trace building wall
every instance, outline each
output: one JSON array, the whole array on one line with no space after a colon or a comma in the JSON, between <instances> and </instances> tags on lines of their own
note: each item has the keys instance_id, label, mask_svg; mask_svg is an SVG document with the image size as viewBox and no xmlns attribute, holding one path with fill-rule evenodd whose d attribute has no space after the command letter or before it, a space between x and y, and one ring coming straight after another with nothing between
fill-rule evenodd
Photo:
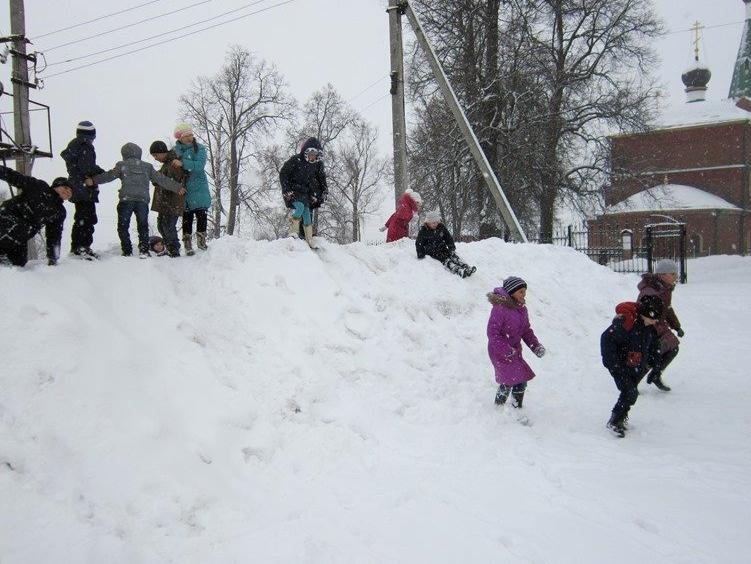
<instances>
[{"instance_id":1,"label":"building wall","mask_svg":"<svg viewBox=\"0 0 751 564\"><path fill-rule=\"evenodd\" d=\"M610 186L606 191L606 204L611 205L645 189L664 182L693 186L710 192L740 207L748 207L749 198L749 166L751 162L751 125L744 123L710 125L680 129L670 129L635 135L615 137L611 139L612 168L615 172L622 170L628 171L628 175L612 177ZM684 170L684 172L666 172L664 171ZM697 171L684 169L705 169Z\"/></svg>"}]
</instances>

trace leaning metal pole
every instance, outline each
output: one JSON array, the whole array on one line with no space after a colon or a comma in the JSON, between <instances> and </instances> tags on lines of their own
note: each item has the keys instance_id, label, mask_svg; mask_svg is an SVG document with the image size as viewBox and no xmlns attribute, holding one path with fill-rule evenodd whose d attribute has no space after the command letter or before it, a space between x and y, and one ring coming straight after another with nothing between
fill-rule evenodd
<instances>
[{"instance_id":1,"label":"leaning metal pole","mask_svg":"<svg viewBox=\"0 0 751 564\"><path fill-rule=\"evenodd\" d=\"M424 32L421 23L407 1L402 4L419 43L426 56L443 95L450 108L466 142L501 213L507 225L519 241L527 243L527 238L512 209L488 160L481 148L479 141L474 133L453 89L450 84L436 55Z\"/></svg>"}]
</instances>

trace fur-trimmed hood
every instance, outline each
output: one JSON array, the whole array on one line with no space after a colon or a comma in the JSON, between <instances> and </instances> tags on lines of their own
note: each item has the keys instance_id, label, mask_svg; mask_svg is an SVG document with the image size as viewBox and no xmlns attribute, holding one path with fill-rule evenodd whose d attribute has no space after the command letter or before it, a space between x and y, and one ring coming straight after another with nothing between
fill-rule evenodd
<instances>
[{"instance_id":1,"label":"fur-trimmed hood","mask_svg":"<svg viewBox=\"0 0 751 564\"><path fill-rule=\"evenodd\" d=\"M489 302L493 305L501 305L513 309L517 309L523 307L524 304L521 304L515 300L501 287L497 287L490 293L486 294Z\"/></svg>"}]
</instances>

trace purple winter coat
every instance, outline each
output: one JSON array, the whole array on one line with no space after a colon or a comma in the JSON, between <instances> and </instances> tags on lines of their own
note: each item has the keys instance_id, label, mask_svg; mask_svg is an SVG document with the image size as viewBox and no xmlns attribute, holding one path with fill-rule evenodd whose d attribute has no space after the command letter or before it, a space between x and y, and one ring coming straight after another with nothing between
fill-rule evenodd
<instances>
[{"instance_id":1,"label":"purple winter coat","mask_svg":"<svg viewBox=\"0 0 751 564\"><path fill-rule=\"evenodd\" d=\"M528 381L535 377L534 373L522 357L522 339L533 352L541 346L530 325L526 306L518 303L501 287L494 289L493 293L487 294L488 299L493 306L487 326L488 346L488 353L495 370L495 380L499 384L513 385Z\"/></svg>"},{"instance_id":2,"label":"purple winter coat","mask_svg":"<svg viewBox=\"0 0 751 564\"><path fill-rule=\"evenodd\" d=\"M660 352L663 354L678 347L680 342L672 330L679 330L681 325L672 307L672 295L674 287L663 282L660 278L658 274L648 273L644 273L638 285L639 294L637 299L641 299L644 295L657 296L663 303L663 314L659 320L655 327L660 340Z\"/></svg>"}]
</instances>

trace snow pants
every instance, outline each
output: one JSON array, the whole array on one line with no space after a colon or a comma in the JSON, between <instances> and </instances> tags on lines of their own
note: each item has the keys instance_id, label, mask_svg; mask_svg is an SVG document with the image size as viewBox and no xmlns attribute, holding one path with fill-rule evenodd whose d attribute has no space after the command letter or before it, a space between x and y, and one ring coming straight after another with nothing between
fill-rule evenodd
<instances>
[{"instance_id":1,"label":"snow pants","mask_svg":"<svg viewBox=\"0 0 751 564\"><path fill-rule=\"evenodd\" d=\"M71 233L71 251L74 252L83 248L90 248L93 242L93 236L98 219L96 213L96 204L93 202L76 202L72 228Z\"/></svg>"},{"instance_id":2,"label":"snow pants","mask_svg":"<svg viewBox=\"0 0 751 564\"><path fill-rule=\"evenodd\" d=\"M639 395L638 388L638 384L645 374L643 373L639 375L620 372L610 372L620 393L617 401L613 408L613 413L619 416L624 416L628 413L630 409L635 403Z\"/></svg>"}]
</instances>

